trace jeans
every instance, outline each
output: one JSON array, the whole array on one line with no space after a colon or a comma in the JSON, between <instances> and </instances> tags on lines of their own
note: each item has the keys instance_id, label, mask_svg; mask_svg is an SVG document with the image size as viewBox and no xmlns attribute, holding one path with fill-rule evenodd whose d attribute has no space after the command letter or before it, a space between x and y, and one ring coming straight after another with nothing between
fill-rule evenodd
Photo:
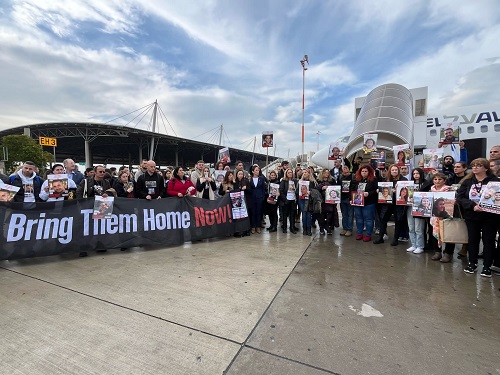
<instances>
[{"instance_id":1,"label":"jeans","mask_svg":"<svg viewBox=\"0 0 500 375\"><path fill-rule=\"evenodd\" d=\"M306 200L304 199L299 199L298 202L299 208L302 215L302 223L303 229L307 229L311 228L312 224L312 212L306 211L304 209L306 204Z\"/></svg>"},{"instance_id":2,"label":"jeans","mask_svg":"<svg viewBox=\"0 0 500 375\"><path fill-rule=\"evenodd\" d=\"M423 249L425 245L424 238L424 234L426 227L426 220L422 218L417 218L412 215L410 209L408 209L407 214L407 219L409 230L409 236L412 247Z\"/></svg>"},{"instance_id":3,"label":"jeans","mask_svg":"<svg viewBox=\"0 0 500 375\"><path fill-rule=\"evenodd\" d=\"M373 229L374 225L375 209L376 204L371 204L363 207L354 206L354 212L356 220L356 227L358 235L362 235L364 227L366 226L366 236L372 236Z\"/></svg>"},{"instance_id":4,"label":"jeans","mask_svg":"<svg viewBox=\"0 0 500 375\"><path fill-rule=\"evenodd\" d=\"M343 230L350 231L354 230L353 229L354 213L354 207L350 205L349 198L345 198L341 200L341 204L340 204L342 216L342 224Z\"/></svg>"}]
</instances>

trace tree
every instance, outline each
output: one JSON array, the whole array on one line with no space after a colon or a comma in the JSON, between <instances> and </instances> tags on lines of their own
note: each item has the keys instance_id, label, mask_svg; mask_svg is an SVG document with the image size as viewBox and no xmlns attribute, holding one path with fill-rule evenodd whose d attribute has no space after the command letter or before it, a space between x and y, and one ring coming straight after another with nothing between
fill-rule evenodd
<instances>
[{"instance_id":1,"label":"tree","mask_svg":"<svg viewBox=\"0 0 500 375\"><path fill-rule=\"evenodd\" d=\"M53 156L51 153L44 151L42 147L33 139L25 135L9 135L2 138L2 146L7 148L8 152L8 159L5 163L5 168L7 172L13 172L16 167L28 160L33 161L40 170L40 174L44 171L48 163L53 162Z\"/></svg>"}]
</instances>

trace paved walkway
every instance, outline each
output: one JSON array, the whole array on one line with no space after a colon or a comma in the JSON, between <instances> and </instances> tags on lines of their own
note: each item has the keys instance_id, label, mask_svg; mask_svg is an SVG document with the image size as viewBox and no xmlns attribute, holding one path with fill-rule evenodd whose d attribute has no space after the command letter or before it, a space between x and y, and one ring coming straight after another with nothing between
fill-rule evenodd
<instances>
[{"instance_id":1,"label":"paved walkway","mask_svg":"<svg viewBox=\"0 0 500 375\"><path fill-rule=\"evenodd\" d=\"M463 273L463 262L455 258L451 265L430 261L431 254L407 254L404 246L374 245L340 237L337 229L333 236L307 236L280 233L254 235L240 239L231 238L203 241L174 248L113 250L83 258L73 255L0 262L0 374L275 374L500 374L500 276L489 279Z\"/></svg>"}]
</instances>

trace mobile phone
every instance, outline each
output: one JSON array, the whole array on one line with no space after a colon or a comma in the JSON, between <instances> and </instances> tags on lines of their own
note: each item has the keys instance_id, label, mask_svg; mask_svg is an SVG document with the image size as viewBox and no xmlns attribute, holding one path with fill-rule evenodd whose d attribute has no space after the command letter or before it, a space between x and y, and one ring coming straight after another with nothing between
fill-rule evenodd
<instances>
[{"instance_id":1,"label":"mobile phone","mask_svg":"<svg viewBox=\"0 0 500 375\"><path fill-rule=\"evenodd\" d=\"M204 172L205 179L206 178L208 177L208 172Z\"/></svg>"}]
</instances>

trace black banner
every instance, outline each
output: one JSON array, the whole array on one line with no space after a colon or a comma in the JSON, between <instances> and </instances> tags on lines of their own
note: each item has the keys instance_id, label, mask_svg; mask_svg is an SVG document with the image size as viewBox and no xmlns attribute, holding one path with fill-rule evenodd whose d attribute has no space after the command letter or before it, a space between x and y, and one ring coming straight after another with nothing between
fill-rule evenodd
<instances>
[{"instance_id":1,"label":"black banner","mask_svg":"<svg viewBox=\"0 0 500 375\"><path fill-rule=\"evenodd\" d=\"M212 201L193 197L160 199L151 201L138 199L115 198L113 213L110 219L93 219L93 199L74 200L38 203L0 203L0 221L4 224L0 242L0 260L55 255L65 253L150 245L175 246L187 242L213 237L229 236L235 233L248 230L250 226L248 218L233 220L229 194L218 200Z\"/></svg>"}]
</instances>

